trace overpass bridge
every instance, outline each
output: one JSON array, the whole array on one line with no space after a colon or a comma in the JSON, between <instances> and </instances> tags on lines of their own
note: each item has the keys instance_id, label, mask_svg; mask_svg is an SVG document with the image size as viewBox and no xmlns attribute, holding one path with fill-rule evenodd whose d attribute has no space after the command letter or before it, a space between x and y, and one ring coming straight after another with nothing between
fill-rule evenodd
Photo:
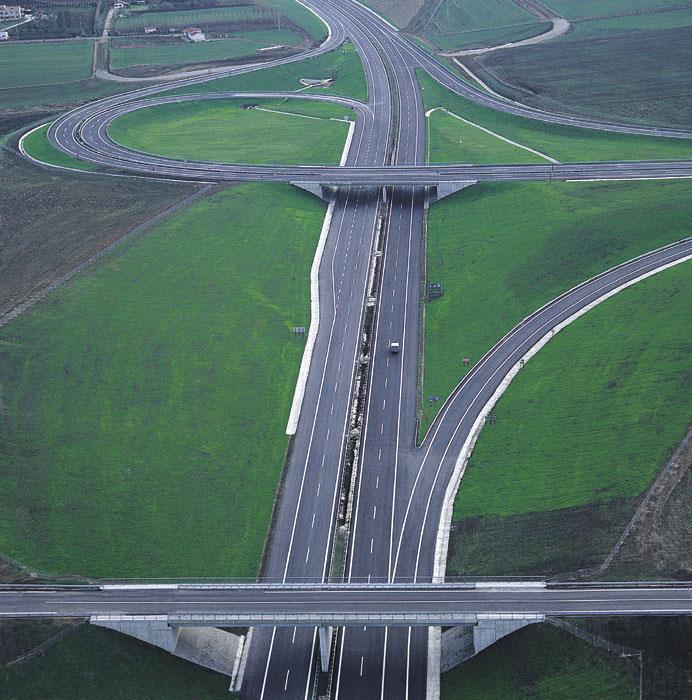
<instances>
[{"instance_id":1,"label":"overpass bridge","mask_svg":"<svg viewBox=\"0 0 692 700\"><path fill-rule=\"evenodd\" d=\"M460 624L483 618L534 618L538 616L669 615L692 615L692 584L667 583L663 584L547 584L543 582L471 582L432 584L355 584L121 584L86 586L4 586L0 588L0 618L69 617L87 617L105 620L164 619L172 626L353 626L368 625L391 626L443 626Z\"/></svg>"}]
</instances>

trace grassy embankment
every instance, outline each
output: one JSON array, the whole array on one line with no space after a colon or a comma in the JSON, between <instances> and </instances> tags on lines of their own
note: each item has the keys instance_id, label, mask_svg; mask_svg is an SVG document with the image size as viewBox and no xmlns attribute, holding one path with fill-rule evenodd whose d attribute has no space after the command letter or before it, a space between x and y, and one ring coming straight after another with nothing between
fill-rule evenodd
<instances>
[{"instance_id":1,"label":"grassy embankment","mask_svg":"<svg viewBox=\"0 0 692 700\"><path fill-rule=\"evenodd\" d=\"M309 322L309 270L324 210L316 199L283 185L243 185L202 200L167 221L115 258L66 287L0 333L4 416L0 534L0 552L44 571L116 576L234 575L253 576L257 570L286 445L284 429L304 342L289 329ZM271 200L271 209L257 203Z\"/></svg>"},{"instance_id":2,"label":"grassy embankment","mask_svg":"<svg viewBox=\"0 0 692 700\"><path fill-rule=\"evenodd\" d=\"M638 669L635 663L592 647L587 643L547 624L529 626L501 640L473 658L442 675L441 700L500 700L528 698L535 700L597 700L607 697L613 700L634 700L639 697Z\"/></svg>"},{"instance_id":3,"label":"grassy embankment","mask_svg":"<svg viewBox=\"0 0 692 700\"><path fill-rule=\"evenodd\" d=\"M432 394L446 398L464 373L460 359L467 356L474 364L495 342L527 315L571 287L604 270L654 248L678 240L687 234L689 183L668 181L635 183L482 183L433 205L430 210L427 255L427 280L442 282L445 296L426 305L425 335L425 398ZM431 420L440 404L423 407Z\"/></svg>"},{"instance_id":4,"label":"grassy embankment","mask_svg":"<svg viewBox=\"0 0 692 700\"><path fill-rule=\"evenodd\" d=\"M637 284L603 303L562 331L523 369L494 409L497 424L487 426L481 435L457 495L448 566L449 575L472 574L554 573L599 564L633 513L636 504L687 430L692 403L688 368L692 344L684 320L692 303L691 264L686 263Z\"/></svg>"},{"instance_id":5,"label":"grassy embankment","mask_svg":"<svg viewBox=\"0 0 692 700\"><path fill-rule=\"evenodd\" d=\"M465 0L462 4L456 0L442 0L442 2L429 2L407 26L407 30L420 35L440 49L447 50L492 46L533 36L541 33L550 27L550 23L539 20L535 15L511 0Z\"/></svg>"},{"instance_id":6,"label":"grassy embankment","mask_svg":"<svg viewBox=\"0 0 692 700\"><path fill-rule=\"evenodd\" d=\"M117 119L108 127L108 134L117 142L137 150L180 159L201 160L220 162L293 164L312 163L339 164L349 125L343 119L345 108L332 105L301 101L251 100L264 109L247 109L248 100L209 100L157 106L132 112ZM306 142L312 145L306 154Z\"/></svg>"},{"instance_id":7,"label":"grassy embankment","mask_svg":"<svg viewBox=\"0 0 692 700\"><path fill-rule=\"evenodd\" d=\"M348 42L335 50L310 59L232 77L218 79L204 83L202 91L198 85L174 91L173 94L187 94L204 91L294 91L299 89L318 94L327 94L348 97L363 101L367 100L367 85L362 62L354 46ZM333 83L326 87L307 89L300 83L300 79L332 79Z\"/></svg>"},{"instance_id":8,"label":"grassy embankment","mask_svg":"<svg viewBox=\"0 0 692 700\"><path fill-rule=\"evenodd\" d=\"M557 39L538 45L491 53L476 59L467 59L471 68L495 90L528 104L558 111L568 111L613 120L648 123L687 128L692 127L692 111L689 98L692 82L687 65L687 51L692 35L692 11L686 3L654 1L641 3L555 2L551 4L573 21L572 31ZM641 14L621 14L638 10Z\"/></svg>"},{"instance_id":9,"label":"grassy embankment","mask_svg":"<svg viewBox=\"0 0 692 700\"><path fill-rule=\"evenodd\" d=\"M418 77L421 85L426 110L442 107L490 130L560 161L679 159L692 158L692 139L673 139L627 135L556 125L506 114L473 103L445 89L419 70ZM462 162L479 156L476 151L466 152L465 143L459 144L459 139L466 136L472 128L448 116L444 131L438 129L431 154L431 162ZM439 119L440 111L431 115L433 125ZM518 151L530 162L531 154L525 151Z\"/></svg>"},{"instance_id":10,"label":"grassy embankment","mask_svg":"<svg viewBox=\"0 0 692 700\"><path fill-rule=\"evenodd\" d=\"M73 632L46 653L24 664L0 669L0 695L4 698L67 700L85 699L114 700L125 698L146 698L150 700L191 700L195 698L229 698L228 687L230 679L177 658L162 650L109 630L93 627L87 624Z\"/></svg>"}]
</instances>

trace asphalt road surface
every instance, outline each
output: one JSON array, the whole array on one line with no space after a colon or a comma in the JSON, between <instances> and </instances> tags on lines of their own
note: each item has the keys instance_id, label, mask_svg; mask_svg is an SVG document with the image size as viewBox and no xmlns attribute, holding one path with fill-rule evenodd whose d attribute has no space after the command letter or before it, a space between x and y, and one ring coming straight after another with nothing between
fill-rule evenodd
<instances>
[{"instance_id":1,"label":"asphalt road surface","mask_svg":"<svg viewBox=\"0 0 692 700\"><path fill-rule=\"evenodd\" d=\"M449 71L367 9L351 1L309 0L307 4L326 20L331 32L325 44L306 54L265 64L280 65L332 50L348 36L362 57L368 86L367 105L344 99L301 94L290 97L330 100L354 111L357 127L345 167L257 166L177 161L132 151L112 142L105 131L112 120L129 111L172 101L272 95L268 93L228 93L170 97L158 93L204 83L209 77L180 80L97 101L62 116L48 131L54 145L75 157L134 173L208 181L271 180L339 186L330 208L332 217L319 274L320 307L319 328L302 410L284 476L263 574L273 580L310 581L328 578L358 363L365 358L369 373L345 576L356 581L430 580L433 576L435 544L445 493L459 453L484 405L508 372L549 331L576 312L640 276L686 259L692 252L689 239L619 267L554 300L502 339L462 381L441 411L420 448L415 443L425 202L430 193L423 185L483 180L618 179L692 177L692 162L629 162L540 165L424 165L425 119L415 72L420 67L452 91L488 107L545 122L625 133L691 138L691 132L622 125L539 111L483 93ZM338 638L332 680L333 698L423 698L426 692L427 628L370 626L345 628ZM316 629L304 627L257 627L242 692L248 698L308 698L314 686L317 660ZM371 293L376 297L372 348L362 348L363 318ZM384 600L318 599L318 605L382 606ZM480 605L463 591L455 601L436 601L430 605ZM179 600L160 603L163 610L191 611ZM647 597L636 605L660 611L661 603ZM258 65L228 69L227 76L263 68ZM213 598L208 605L228 611L223 598ZM138 605L133 598L117 601L123 610ZM493 605L520 604L503 594ZM371 274L375 258L381 259L373 288ZM392 185L386 202L382 201L380 185ZM392 340L402 345L396 356L388 351ZM380 216L384 222L384 236L377 235Z\"/></svg>"}]
</instances>

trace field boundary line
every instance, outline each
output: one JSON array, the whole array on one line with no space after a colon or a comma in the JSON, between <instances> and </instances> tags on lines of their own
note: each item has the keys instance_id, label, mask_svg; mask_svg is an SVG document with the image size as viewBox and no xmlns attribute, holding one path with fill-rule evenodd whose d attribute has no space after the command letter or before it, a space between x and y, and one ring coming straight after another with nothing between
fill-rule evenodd
<instances>
[{"instance_id":1,"label":"field boundary line","mask_svg":"<svg viewBox=\"0 0 692 700\"><path fill-rule=\"evenodd\" d=\"M66 273L16 306L0 316L0 329L13 320L27 312L51 293L101 259L122 244L143 233L153 226L162 222L170 216L185 208L197 200L208 194L215 189L215 185L207 185L131 229L118 238Z\"/></svg>"}]
</instances>

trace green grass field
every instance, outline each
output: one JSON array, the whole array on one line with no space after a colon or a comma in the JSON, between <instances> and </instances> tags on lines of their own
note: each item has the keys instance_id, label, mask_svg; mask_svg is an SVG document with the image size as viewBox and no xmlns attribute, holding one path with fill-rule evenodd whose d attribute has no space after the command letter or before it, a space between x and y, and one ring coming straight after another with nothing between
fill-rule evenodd
<instances>
[{"instance_id":1,"label":"green grass field","mask_svg":"<svg viewBox=\"0 0 692 700\"><path fill-rule=\"evenodd\" d=\"M80 80L90 77L92 71L93 41L72 41L45 43L22 43L0 44L0 107L9 105L3 104L3 91L9 88L14 88L54 84Z\"/></svg>"},{"instance_id":2,"label":"green grass field","mask_svg":"<svg viewBox=\"0 0 692 700\"><path fill-rule=\"evenodd\" d=\"M110 55L111 69L128 68L136 66L172 66L189 65L198 63L227 61L255 54L259 49L280 44L291 47L299 47L302 42L302 36L288 30L268 32L250 32L238 37L195 43L177 39L162 41L152 41L144 38L111 40Z\"/></svg>"},{"instance_id":3,"label":"green grass field","mask_svg":"<svg viewBox=\"0 0 692 700\"><path fill-rule=\"evenodd\" d=\"M424 36L442 50L483 46L489 46L528 37L541 33L550 24L541 21L534 15L511 0L444 0L440 3L429 3L430 11L420 15L410 29L422 31Z\"/></svg>"},{"instance_id":4,"label":"green grass field","mask_svg":"<svg viewBox=\"0 0 692 700\"><path fill-rule=\"evenodd\" d=\"M501 640L473 658L442 675L441 680L441 700L501 700L529 698L533 700L599 700L606 697L614 700L636 700L639 696L638 669L634 663L598 649L564 631L545 624L529 626Z\"/></svg>"},{"instance_id":5,"label":"green grass field","mask_svg":"<svg viewBox=\"0 0 692 700\"><path fill-rule=\"evenodd\" d=\"M285 185L240 185L200 201L171 218L117 256L63 289L0 332L3 431L1 436L0 553L49 573L73 572L96 576L254 576L257 571L287 443L284 431L304 344L290 327L309 324L309 271L324 213L321 202Z\"/></svg>"},{"instance_id":6,"label":"green grass field","mask_svg":"<svg viewBox=\"0 0 692 700\"><path fill-rule=\"evenodd\" d=\"M314 58L229 78L218 79L204 83L204 91L294 91L305 87L300 83L300 79L334 79L333 83L330 87L306 90L309 92L349 97L363 101L367 100L367 85L361 60L354 46L347 42L337 49ZM201 91L199 86L174 91L175 94L187 94Z\"/></svg>"},{"instance_id":7,"label":"green grass field","mask_svg":"<svg viewBox=\"0 0 692 700\"><path fill-rule=\"evenodd\" d=\"M547 163L546 159L519 147L508 143L473 126L441 110L437 110L428 116L428 162L441 163L459 163L463 162L480 163Z\"/></svg>"},{"instance_id":8,"label":"green grass field","mask_svg":"<svg viewBox=\"0 0 692 700\"><path fill-rule=\"evenodd\" d=\"M640 283L601 304L556 336L520 373L496 407L497 424L485 430L478 441L456 501L455 518L483 515L513 515L566 508L623 497L634 497L645 491L663 462L684 435L692 407L689 362L692 343L683 320L692 303L692 264L683 264Z\"/></svg>"},{"instance_id":9,"label":"green grass field","mask_svg":"<svg viewBox=\"0 0 692 700\"><path fill-rule=\"evenodd\" d=\"M426 110L437 107L445 107L456 114L512 140L535 149L560 161L669 159L684 159L692 157L692 139L670 139L633 136L555 125L502 113L473 103L448 91L420 71L418 77L422 90ZM431 161L448 162L458 151L458 138L451 128L444 141L438 139L431 154Z\"/></svg>"},{"instance_id":10,"label":"green grass field","mask_svg":"<svg viewBox=\"0 0 692 700\"><path fill-rule=\"evenodd\" d=\"M180 159L220 162L292 164L309 163L339 163L348 131L347 123L329 118L343 119L345 108L298 100L287 102L263 100L210 100L204 101L165 105L139 110L120 117L109 126L108 133L117 142L134 149ZM280 110L291 114L242 108L249 102L256 103L267 109Z\"/></svg>"},{"instance_id":11,"label":"green grass field","mask_svg":"<svg viewBox=\"0 0 692 700\"><path fill-rule=\"evenodd\" d=\"M146 698L150 700L172 700L221 699L233 697L228 692L229 678L177 658L162 650L121 634L86 624L79 628L43 655L25 664L0 669L0 697L21 700L84 700L97 698L101 700L121 700L125 698Z\"/></svg>"},{"instance_id":12,"label":"green grass field","mask_svg":"<svg viewBox=\"0 0 692 700\"><path fill-rule=\"evenodd\" d=\"M467 356L474 364L502 336L527 315L567 289L596 274L630 258L688 235L689 183L669 181L641 183L556 183L478 184L430 207L427 253L427 280L442 282L445 296L425 304L425 337L424 414L431 420L440 404L426 405L429 394L445 398L464 374L460 359Z\"/></svg>"},{"instance_id":13,"label":"green grass field","mask_svg":"<svg viewBox=\"0 0 692 700\"><path fill-rule=\"evenodd\" d=\"M643 494L687 430L692 402L689 367L692 343L684 320L692 303L692 266L686 262L617 294L562 331L526 365L493 410L498 422L483 429L456 498L448 562L449 575L532 573L550 575L600 563L617 540Z\"/></svg>"},{"instance_id":14,"label":"green grass field","mask_svg":"<svg viewBox=\"0 0 692 700\"><path fill-rule=\"evenodd\" d=\"M88 171L93 171L99 168L95 165L72 157L56 149L49 141L47 137L48 128L51 125L47 124L32 132L26 136L23 142L24 148L27 154L40 161L48 164Z\"/></svg>"}]
</instances>

